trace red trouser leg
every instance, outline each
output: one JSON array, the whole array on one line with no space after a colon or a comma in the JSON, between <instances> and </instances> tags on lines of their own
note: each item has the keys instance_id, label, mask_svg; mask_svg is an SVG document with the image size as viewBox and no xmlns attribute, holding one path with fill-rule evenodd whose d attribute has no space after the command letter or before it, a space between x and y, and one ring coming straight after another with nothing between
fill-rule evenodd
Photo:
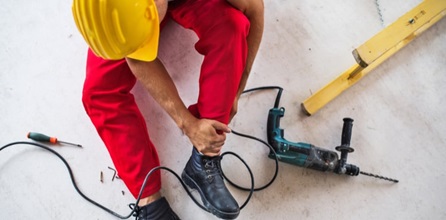
<instances>
[{"instance_id":1,"label":"red trouser leg","mask_svg":"<svg viewBox=\"0 0 446 220\"><path fill-rule=\"evenodd\" d=\"M89 49L87 61L87 72L83 90L83 96L82 100L86 111L107 148L119 175L135 198L139 194L142 184L147 173L154 167L159 165L159 160L156 150L149 137L145 121L136 104L133 96L130 92L136 82L136 79L130 70L125 60L115 61L105 60L95 56ZM160 172L157 172L149 179L151 183L146 186L142 198L146 197L160 190L161 184Z\"/></svg>"},{"instance_id":2,"label":"red trouser leg","mask_svg":"<svg viewBox=\"0 0 446 220\"><path fill-rule=\"evenodd\" d=\"M189 110L198 117L203 118L214 119L226 124L229 122L230 112L234 102L242 74L245 67L247 52L247 36L249 32L249 21L242 12L234 8L225 0L186 0L185 2L169 11L173 19L183 27L192 29L198 35L199 39L195 46L196 50L205 57L201 69L199 82L200 90L197 104L190 106Z\"/></svg>"}]
</instances>

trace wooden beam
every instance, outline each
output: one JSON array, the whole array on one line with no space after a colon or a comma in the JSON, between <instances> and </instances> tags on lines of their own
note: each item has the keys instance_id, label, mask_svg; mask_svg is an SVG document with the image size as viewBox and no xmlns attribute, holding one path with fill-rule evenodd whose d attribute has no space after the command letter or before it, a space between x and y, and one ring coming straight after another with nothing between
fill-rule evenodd
<instances>
[{"instance_id":1,"label":"wooden beam","mask_svg":"<svg viewBox=\"0 0 446 220\"><path fill-rule=\"evenodd\" d=\"M354 84L369 72L409 43L419 35L446 15L446 0L426 0L402 16L393 23L371 38L359 47L352 51L357 63L328 84L305 100L302 104L303 111L308 115L312 115L332 100Z\"/></svg>"}]
</instances>

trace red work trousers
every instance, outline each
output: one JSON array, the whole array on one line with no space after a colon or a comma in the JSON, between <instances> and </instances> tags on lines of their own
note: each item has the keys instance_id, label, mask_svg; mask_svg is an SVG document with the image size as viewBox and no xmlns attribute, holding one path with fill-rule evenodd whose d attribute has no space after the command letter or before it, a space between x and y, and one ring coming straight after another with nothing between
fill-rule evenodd
<instances>
[{"instance_id":1,"label":"red work trousers","mask_svg":"<svg viewBox=\"0 0 446 220\"><path fill-rule=\"evenodd\" d=\"M151 142L144 119L130 91L136 83L136 79L130 70L125 60L105 60L96 56L89 49L87 61L86 77L83 90L83 96L82 100L86 111L105 145L120 176L134 197L138 196L146 174L153 168L160 165L159 158L155 147ZM227 124L231 110L245 65L247 54L247 37L249 30L249 22L243 13L229 5L225 0L177 0L178 4L168 9L168 14L172 19L185 28L192 29L197 35L199 39L194 48L204 56L199 79L199 94L197 103L189 107L190 112L198 118L214 119ZM143 192L142 199L159 191L161 187L161 178L159 172L155 172Z\"/></svg>"}]
</instances>

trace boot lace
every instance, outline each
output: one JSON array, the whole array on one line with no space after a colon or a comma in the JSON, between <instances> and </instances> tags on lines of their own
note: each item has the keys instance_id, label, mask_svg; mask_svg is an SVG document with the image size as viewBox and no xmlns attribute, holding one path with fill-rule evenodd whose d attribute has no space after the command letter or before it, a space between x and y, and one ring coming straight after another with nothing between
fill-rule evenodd
<instances>
[{"instance_id":1,"label":"boot lace","mask_svg":"<svg viewBox=\"0 0 446 220\"><path fill-rule=\"evenodd\" d=\"M139 215L141 211L141 208L134 203L130 203L132 204L129 204L129 208L133 210L134 210L133 217L135 217L135 220L137 220L141 217Z\"/></svg>"},{"instance_id":2,"label":"boot lace","mask_svg":"<svg viewBox=\"0 0 446 220\"><path fill-rule=\"evenodd\" d=\"M213 157L215 158L211 158L203 159L205 171L207 174L206 179L210 180L209 181L213 180L215 176L221 176L221 172L219 164L220 160L220 157Z\"/></svg>"}]
</instances>

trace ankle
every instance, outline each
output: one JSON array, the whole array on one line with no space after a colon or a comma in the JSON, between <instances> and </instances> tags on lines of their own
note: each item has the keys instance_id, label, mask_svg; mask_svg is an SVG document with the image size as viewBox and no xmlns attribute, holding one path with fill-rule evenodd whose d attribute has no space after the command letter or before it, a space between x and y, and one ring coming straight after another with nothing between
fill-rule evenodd
<instances>
[{"instance_id":1,"label":"ankle","mask_svg":"<svg viewBox=\"0 0 446 220\"><path fill-rule=\"evenodd\" d=\"M136 219L141 220L168 220L166 219L173 220L178 220L180 219L176 214L171 208L166 198L162 197L161 198L147 205L140 207L138 211L137 212Z\"/></svg>"},{"instance_id":2,"label":"ankle","mask_svg":"<svg viewBox=\"0 0 446 220\"><path fill-rule=\"evenodd\" d=\"M149 204L155 201L156 201L161 198L161 193L159 192L157 192L147 197L143 198L140 199L138 203L138 206L141 207Z\"/></svg>"}]
</instances>

